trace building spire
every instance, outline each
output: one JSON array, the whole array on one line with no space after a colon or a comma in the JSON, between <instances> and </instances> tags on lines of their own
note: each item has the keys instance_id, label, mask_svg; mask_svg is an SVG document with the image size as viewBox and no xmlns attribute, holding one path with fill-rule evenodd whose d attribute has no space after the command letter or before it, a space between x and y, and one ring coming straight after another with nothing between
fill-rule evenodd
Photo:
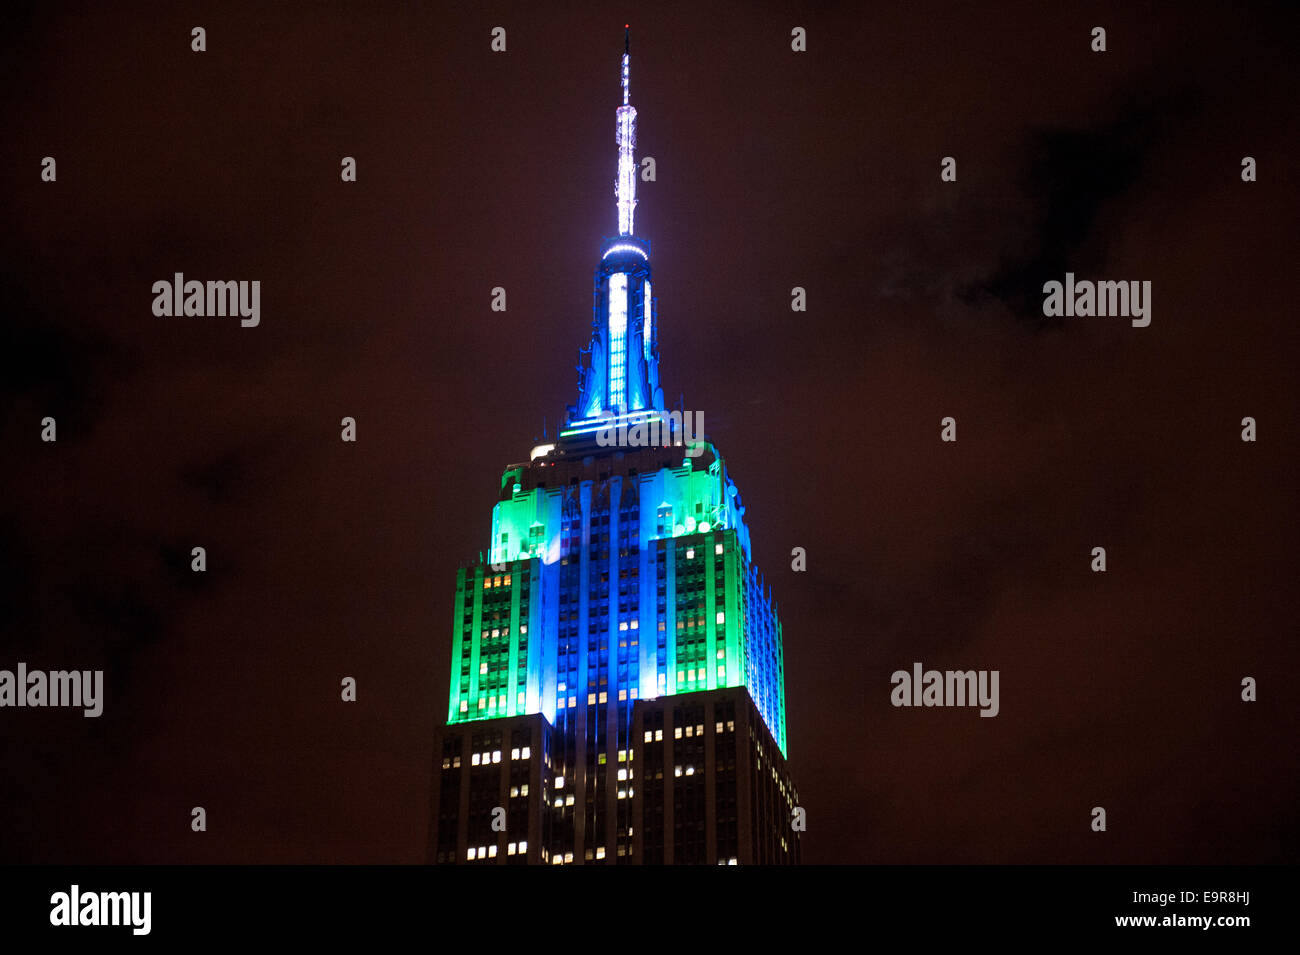
<instances>
[{"instance_id":1,"label":"building spire","mask_svg":"<svg viewBox=\"0 0 1300 955\"><path fill-rule=\"evenodd\" d=\"M634 157L636 130L636 108L630 105L630 26L625 23L625 51L622 58L621 76L622 94L622 105L616 110L617 138L619 149L618 176L616 182L616 193L620 236L631 236L634 230L633 224L636 201L636 165Z\"/></svg>"}]
</instances>

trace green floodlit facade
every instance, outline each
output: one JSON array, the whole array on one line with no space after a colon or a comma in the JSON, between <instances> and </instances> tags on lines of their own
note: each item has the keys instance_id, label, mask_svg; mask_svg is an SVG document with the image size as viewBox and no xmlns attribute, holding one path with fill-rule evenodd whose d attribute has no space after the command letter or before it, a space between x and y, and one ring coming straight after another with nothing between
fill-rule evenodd
<instances>
[{"instance_id":1,"label":"green floodlit facade","mask_svg":"<svg viewBox=\"0 0 1300 955\"><path fill-rule=\"evenodd\" d=\"M744 685L783 754L787 751L781 626L753 562L739 494L715 448L706 442L699 457L684 455L681 446L630 451L583 447L569 468L559 448L504 473L501 498L493 509L489 558L458 571L448 723L542 713L554 727L577 707L618 706L629 713L634 700ZM608 476L548 487L554 468L602 471L597 461L610 465ZM664 466L645 472L646 456L669 459ZM612 473L616 464L628 465L619 476Z\"/></svg>"}]
</instances>

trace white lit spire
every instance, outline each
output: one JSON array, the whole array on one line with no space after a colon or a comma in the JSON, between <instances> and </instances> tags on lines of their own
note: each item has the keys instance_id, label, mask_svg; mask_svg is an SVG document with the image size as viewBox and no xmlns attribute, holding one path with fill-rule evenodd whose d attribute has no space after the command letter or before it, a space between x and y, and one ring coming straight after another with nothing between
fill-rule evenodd
<instances>
[{"instance_id":1,"label":"white lit spire","mask_svg":"<svg viewBox=\"0 0 1300 955\"><path fill-rule=\"evenodd\" d=\"M629 236L633 234L633 219L636 202L636 166L633 154L635 146L636 126L636 108L630 105L630 29L625 24L625 52L622 59L621 81L622 89L622 105L616 110L617 140L619 147L618 177L616 183L616 195L619 219L619 236Z\"/></svg>"}]
</instances>

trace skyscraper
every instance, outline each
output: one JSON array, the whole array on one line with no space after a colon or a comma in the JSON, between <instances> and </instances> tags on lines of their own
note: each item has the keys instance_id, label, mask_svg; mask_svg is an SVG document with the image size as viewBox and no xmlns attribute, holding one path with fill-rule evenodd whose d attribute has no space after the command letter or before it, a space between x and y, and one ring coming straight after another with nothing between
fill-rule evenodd
<instances>
[{"instance_id":1,"label":"skyscraper","mask_svg":"<svg viewBox=\"0 0 1300 955\"><path fill-rule=\"evenodd\" d=\"M429 856L433 862L629 863L798 862L797 795L785 766L786 734L782 634L770 593L752 560L744 506L720 454L702 432L702 413L667 408L659 378L658 314L652 294L651 243L634 234L636 115L630 96L630 44L625 32L620 105L616 108L618 234L604 241L594 279L592 338L583 352L578 396L554 442L533 447L528 462L508 466L502 476L487 556L458 570L447 725L438 732Z\"/></svg>"}]
</instances>

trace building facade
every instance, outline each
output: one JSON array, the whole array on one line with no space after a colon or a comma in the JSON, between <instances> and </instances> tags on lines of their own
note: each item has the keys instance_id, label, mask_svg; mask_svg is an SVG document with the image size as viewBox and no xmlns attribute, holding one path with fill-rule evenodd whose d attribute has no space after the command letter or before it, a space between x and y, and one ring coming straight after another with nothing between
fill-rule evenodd
<instances>
[{"instance_id":1,"label":"building facade","mask_svg":"<svg viewBox=\"0 0 1300 955\"><path fill-rule=\"evenodd\" d=\"M595 273L591 340L583 352L578 396L554 442L533 447L529 461L506 467L493 510L488 554L457 572L448 716L436 744L429 854L434 863L746 863L798 862L798 833L790 824L798 798L785 766L786 738L782 633L771 595L752 560L744 506L722 456L702 432L700 415L666 408L660 377L649 241L634 235L636 109L630 104L630 54L625 36L621 105L616 109L618 235L605 240Z\"/></svg>"}]
</instances>

